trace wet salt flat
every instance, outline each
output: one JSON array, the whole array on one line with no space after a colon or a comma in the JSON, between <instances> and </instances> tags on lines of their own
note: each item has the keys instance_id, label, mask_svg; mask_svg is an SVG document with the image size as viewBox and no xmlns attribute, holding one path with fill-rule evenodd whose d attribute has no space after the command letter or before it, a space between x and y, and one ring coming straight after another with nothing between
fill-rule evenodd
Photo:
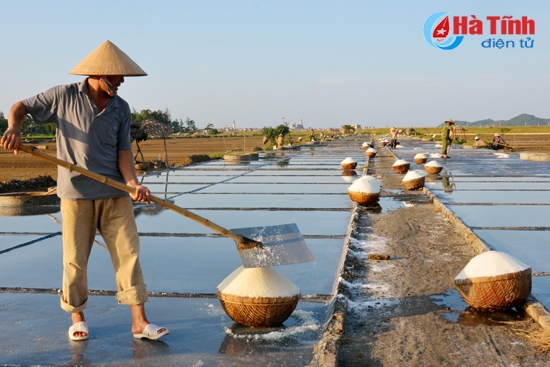
<instances>
[{"instance_id":1,"label":"wet salt flat","mask_svg":"<svg viewBox=\"0 0 550 367\"><path fill-rule=\"evenodd\" d=\"M495 151L483 149L463 149L453 145L449 159L434 159L443 164L444 168L439 179L426 181L426 187L435 195L488 245L491 249L508 253L533 268L534 273L532 294L549 309L550 303L550 278L547 274L550 270L550 204L550 162L538 162L520 159L520 153ZM418 142L404 139L404 148L395 151L398 156L412 162L415 154L422 152L429 154L437 154L441 152L433 143ZM411 170L423 171L422 165L411 164Z\"/></svg>"},{"instance_id":2,"label":"wet salt flat","mask_svg":"<svg viewBox=\"0 0 550 367\"><path fill-rule=\"evenodd\" d=\"M341 161L350 155L365 160L362 151L347 153L343 141L329 147L318 145L300 150L287 151L246 164L226 164L222 161L213 161L181 169L154 173L140 177L141 182L149 187L154 194L228 229L296 223L316 261L279 266L274 269L300 288L302 298L293 314L282 327L263 329L246 328L234 323L224 312L215 294L217 285L242 264L234 241L220 236L198 223L164 207L135 203L135 214L141 241L141 262L150 294L150 301L146 306L151 321L170 328L171 332L162 342L139 341L131 338L129 308L116 305L114 277L109 255L99 234L90 258L88 271L90 296L86 314L90 330L90 341L82 343L70 343L66 335L70 322L69 315L60 309L58 300L62 277L61 216L58 207L35 215L1 215L0 223L0 326L14 331L16 337L0 334L0 365L59 365L83 358L82 364L130 365L147 366L162 359L162 365L230 366L265 365L276 359L277 365L304 366L311 361L313 348L318 341L331 310L331 303L341 271L346 238L353 208L345 189L362 172L358 169L355 176L342 176ZM386 208L398 208L399 204L388 201Z\"/></svg>"},{"instance_id":3,"label":"wet salt flat","mask_svg":"<svg viewBox=\"0 0 550 367\"><path fill-rule=\"evenodd\" d=\"M311 362L313 349L331 312L331 300L340 275L353 206L346 192L351 182L362 174L365 158L358 139L352 144L343 140L274 153L245 164L227 164L222 161L213 161L181 169L145 175L140 178L156 195L228 229L295 223L317 261L281 266L273 268L301 288L302 298L293 314L282 327L262 329L245 328L234 323L225 313L215 295L217 284L242 264L233 240L221 237L202 225L163 207L136 203L135 214L141 238L141 262L150 295L146 308L151 322L170 328L171 332L161 343L133 340L130 331L130 315L127 307L116 305L114 278L109 256L98 235L89 263L89 287L92 291L86 313L91 339L83 343L70 343L66 335L70 322L69 315L60 309L58 291L61 285L61 216L58 207L34 215L0 215L0 327L14 333L0 335L0 365L54 365L76 363L87 365L148 366L161 363L166 366L304 366ZM513 152L506 157L484 150L463 150L453 146L450 160L435 159L444 165L443 173L426 182L426 187L493 249L507 252L534 268L533 294L548 307L550 303L550 267L548 256L550 204L549 200L550 163L523 161ZM440 153L432 144L403 138L401 148L394 152L411 163L417 152ZM350 156L359 163L354 176L344 176L339 162ZM381 213L401 208L406 205L389 197L380 197ZM423 172L423 165L411 164L411 169ZM377 245L371 241L366 246Z\"/></svg>"}]
</instances>

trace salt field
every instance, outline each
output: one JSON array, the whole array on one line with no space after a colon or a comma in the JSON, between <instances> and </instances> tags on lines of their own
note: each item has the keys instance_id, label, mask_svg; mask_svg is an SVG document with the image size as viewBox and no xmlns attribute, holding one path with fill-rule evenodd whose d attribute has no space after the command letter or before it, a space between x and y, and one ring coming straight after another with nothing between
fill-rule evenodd
<instances>
[{"instance_id":1,"label":"salt field","mask_svg":"<svg viewBox=\"0 0 550 367\"><path fill-rule=\"evenodd\" d=\"M89 264L89 285L91 292L86 315L90 330L90 341L79 343L70 343L66 335L71 319L59 306L59 289L61 285L61 217L58 206L43 211L0 216L0 327L13 333L0 335L0 365L55 365L72 363L126 366L148 366L154 362L167 366L305 366L311 362L313 350L319 341L331 314L349 238L350 224L355 208L346 191L353 181L361 176L366 157L356 137L352 144L346 139L275 152L244 164L228 164L221 160L146 175L139 178L156 195L229 229L296 223L316 261L273 267L300 289L302 298L292 316L280 327L253 329L236 324L227 316L215 294L217 285L242 264L234 241L220 236L198 223L170 210L153 205L135 204L135 215L141 238L141 262L150 295L146 308L150 321L170 328L170 334L160 342L133 340L130 331L130 317L127 307L116 305L114 277L109 256L98 234ZM413 157L421 152L444 165L441 174L426 181L426 188L492 249L509 253L534 269L533 295L548 307L550 303L550 262L548 258L550 203L550 163L521 160L518 153L498 154L488 150L468 150L453 146L450 160L432 158L441 150L431 142L402 138L402 147L394 151L397 157L411 163L410 169L422 173L423 166L414 163ZM347 156L358 162L357 176L344 176L340 164ZM404 207L405 203L381 196L380 211L386 213ZM383 250L383 238L359 245ZM350 304L351 309L368 306Z\"/></svg>"}]
</instances>

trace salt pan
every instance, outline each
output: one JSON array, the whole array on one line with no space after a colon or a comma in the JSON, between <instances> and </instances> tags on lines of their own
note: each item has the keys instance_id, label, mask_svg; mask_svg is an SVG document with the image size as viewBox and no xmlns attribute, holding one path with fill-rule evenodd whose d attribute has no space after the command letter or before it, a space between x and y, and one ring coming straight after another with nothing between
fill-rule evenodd
<instances>
[{"instance_id":1,"label":"salt pan","mask_svg":"<svg viewBox=\"0 0 550 367\"><path fill-rule=\"evenodd\" d=\"M497 251L488 251L474 257L470 261L455 278L455 280L462 280L472 278L494 276L518 272L530 268L529 266L518 260L509 254Z\"/></svg>"},{"instance_id":2,"label":"salt pan","mask_svg":"<svg viewBox=\"0 0 550 367\"><path fill-rule=\"evenodd\" d=\"M374 194L380 193L381 186L380 182L375 178L371 176L363 176L355 181L348 189L348 191L354 192Z\"/></svg>"},{"instance_id":3,"label":"salt pan","mask_svg":"<svg viewBox=\"0 0 550 367\"><path fill-rule=\"evenodd\" d=\"M241 266L233 272L218 285L217 290L224 294L255 298L264 297L291 297L300 294L299 288L282 275L270 267L250 268L245 268Z\"/></svg>"}]
</instances>

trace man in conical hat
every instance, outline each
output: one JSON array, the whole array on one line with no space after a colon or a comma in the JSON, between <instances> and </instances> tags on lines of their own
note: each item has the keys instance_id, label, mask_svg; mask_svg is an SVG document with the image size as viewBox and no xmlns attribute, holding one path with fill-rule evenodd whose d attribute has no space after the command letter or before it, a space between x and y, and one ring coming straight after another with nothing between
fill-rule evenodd
<instances>
[{"instance_id":1,"label":"man in conical hat","mask_svg":"<svg viewBox=\"0 0 550 367\"><path fill-rule=\"evenodd\" d=\"M157 339L168 333L167 329L150 323L145 315L144 304L148 299L139 259L139 240L131 199L150 203L150 191L139 183L135 171L130 134L131 113L128 103L118 96L118 89L126 77L147 75L143 70L113 43L107 40L71 70L70 74L88 76L82 82L54 87L36 96L15 103L8 113L8 128L0 141L2 146L17 153L22 142L21 135L22 121L27 114L31 115L36 124L56 122L57 154L58 158L125 184L136 189L132 195L63 167L58 168L57 193L61 200L61 209L63 220L63 280L61 300L62 309L72 314L72 324L68 332L70 340L87 340L89 331L83 312L88 300L87 264L97 229L102 236L110 252L116 278L118 303L130 305L132 317L132 332L135 338Z\"/></svg>"},{"instance_id":2,"label":"man in conical hat","mask_svg":"<svg viewBox=\"0 0 550 367\"><path fill-rule=\"evenodd\" d=\"M448 153L448 148L450 148L452 141L451 136L453 129L454 121L451 119L447 119L443 127L442 132L442 154L441 158L449 158Z\"/></svg>"}]
</instances>

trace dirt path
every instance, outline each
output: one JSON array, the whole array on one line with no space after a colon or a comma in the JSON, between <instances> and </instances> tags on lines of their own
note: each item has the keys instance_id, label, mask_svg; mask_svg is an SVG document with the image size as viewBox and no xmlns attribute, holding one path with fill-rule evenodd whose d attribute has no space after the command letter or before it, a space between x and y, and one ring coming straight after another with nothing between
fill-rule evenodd
<instances>
[{"instance_id":1,"label":"dirt path","mask_svg":"<svg viewBox=\"0 0 550 367\"><path fill-rule=\"evenodd\" d=\"M381 148L368 171L383 182L383 196L406 202L408 207L384 214L376 214L372 210L362 209L359 213L356 230L346 262L347 271L341 286L341 292L349 298L344 335L341 341L338 366L550 366L550 358L540 353L538 348L516 333L514 329L530 332L541 328L523 312L515 310L490 314L469 309L460 297L454 285L454 278L476 253L472 248L435 206L429 203L423 192L402 191L402 175L394 174L391 166L396 159ZM369 253L389 254L392 258L387 261L366 260Z\"/></svg>"},{"instance_id":2,"label":"dirt path","mask_svg":"<svg viewBox=\"0 0 550 367\"><path fill-rule=\"evenodd\" d=\"M243 139L243 137L232 137L226 138L216 137L194 138L181 138L167 139L166 144L169 164L178 166L185 165L187 157L196 154L208 154L246 148L251 149L256 146L262 146L262 137L256 136ZM7 151L0 147L0 183L15 179L24 180L41 176L50 176L55 180L57 176L57 167L49 162L22 152L16 157L12 151ZM144 156L144 161L152 161L160 157L164 162L165 158L164 140L160 139L150 139L139 144ZM29 143L43 148L43 152L56 156L56 142L29 142ZM134 141L133 146L134 153L138 152ZM140 155L137 160L142 160Z\"/></svg>"}]
</instances>

